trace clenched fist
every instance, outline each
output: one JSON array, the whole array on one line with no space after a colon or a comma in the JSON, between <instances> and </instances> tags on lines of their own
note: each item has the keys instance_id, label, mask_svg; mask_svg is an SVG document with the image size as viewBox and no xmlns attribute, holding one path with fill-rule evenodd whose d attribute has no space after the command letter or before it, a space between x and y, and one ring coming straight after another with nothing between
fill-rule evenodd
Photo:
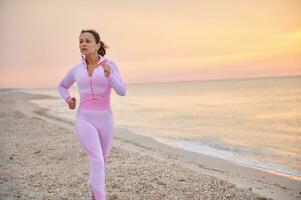
<instances>
[{"instance_id":1,"label":"clenched fist","mask_svg":"<svg viewBox=\"0 0 301 200\"><path fill-rule=\"evenodd\" d=\"M111 68L110 65L109 65L105 63L103 64L102 65L103 69L104 67L105 76L108 77L109 76L111 72Z\"/></svg>"},{"instance_id":2,"label":"clenched fist","mask_svg":"<svg viewBox=\"0 0 301 200\"><path fill-rule=\"evenodd\" d=\"M68 104L69 108L73 110L74 108L75 110L76 105L76 101L75 97L73 97L69 100L71 101L68 101Z\"/></svg>"}]
</instances>

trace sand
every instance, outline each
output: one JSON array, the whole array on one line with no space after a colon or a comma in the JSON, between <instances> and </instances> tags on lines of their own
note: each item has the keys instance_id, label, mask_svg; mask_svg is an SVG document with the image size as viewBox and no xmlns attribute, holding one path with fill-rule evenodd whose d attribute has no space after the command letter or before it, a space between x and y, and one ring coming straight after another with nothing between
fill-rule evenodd
<instances>
[{"instance_id":1,"label":"sand","mask_svg":"<svg viewBox=\"0 0 301 200\"><path fill-rule=\"evenodd\" d=\"M256 200L269 199L301 199L301 182L293 179L253 168L245 167L224 160L171 147L157 142L146 136L135 134L129 130L117 127L106 173L106 191L107 199L149 199L168 199L172 200L201 199L252 199ZM86 184L89 173L88 160L75 134L75 126L74 122L66 119L60 118L50 111L40 108L28 101L32 99L50 98L44 95L35 95L23 93L17 90L4 90L0 90L0 147L1 158L0 165L0 199L88 199L88 190Z\"/></svg>"}]
</instances>

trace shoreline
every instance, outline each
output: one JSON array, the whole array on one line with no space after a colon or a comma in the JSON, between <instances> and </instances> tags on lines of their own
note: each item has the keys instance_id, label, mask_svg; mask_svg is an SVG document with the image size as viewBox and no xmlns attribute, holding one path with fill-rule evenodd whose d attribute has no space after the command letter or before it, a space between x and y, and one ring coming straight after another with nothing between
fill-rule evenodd
<instances>
[{"instance_id":1,"label":"shoreline","mask_svg":"<svg viewBox=\"0 0 301 200\"><path fill-rule=\"evenodd\" d=\"M167 146L185 151L192 152L190 153L195 153L210 157L213 157L222 160L226 162L229 162L235 165L239 165L240 166L262 171L279 176L281 176L292 180L301 182L301 176L297 176L286 173L285 173L274 171L270 169L264 168L262 167L252 166L242 163L235 161L225 159L216 157L211 155L209 155L202 153L196 152L189 150L184 149L179 147L176 147L176 145L170 144L167 142L160 141L160 137L158 140L156 137L152 137L148 135L140 133L135 132L137 131L131 130L130 128L126 128L124 129L128 129L131 134L136 133L134 134L141 135L142 135L148 138L156 141L161 144L167 145Z\"/></svg>"},{"instance_id":2,"label":"shoreline","mask_svg":"<svg viewBox=\"0 0 301 200\"><path fill-rule=\"evenodd\" d=\"M239 189L243 188L243 193L250 192L252 194L249 199L255 199L256 193L267 198L280 199L296 199L301 198L301 182L287 177L271 173L265 170L240 165L229 161L214 157L181 149L156 141L152 138L147 136L135 133L132 130L116 127L116 131L114 141L112 153L117 149L121 148L130 152L134 152L141 156L149 156L158 161L166 162L170 165L178 165L187 170L186 174L193 173L196 177L209 176L209 179L217 179L223 182L225 181L234 184L234 188ZM45 109L40 108L29 101L30 99L49 98L49 96L43 95L36 95L24 93L17 91L11 91L13 96L18 97L15 103L16 110L26 115L44 120L44 123L58 124L61 126L68 126L72 129L75 124L67 119L58 118ZM110 160L109 161L114 162L114 154ZM114 173L112 173L112 178L114 178ZM165 180L169 184L170 180ZM4 92L1 89L0 94ZM117 192L115 195L118 196ZM186 179L184 175L184 180Z\"/></svg>"}]
</instances>

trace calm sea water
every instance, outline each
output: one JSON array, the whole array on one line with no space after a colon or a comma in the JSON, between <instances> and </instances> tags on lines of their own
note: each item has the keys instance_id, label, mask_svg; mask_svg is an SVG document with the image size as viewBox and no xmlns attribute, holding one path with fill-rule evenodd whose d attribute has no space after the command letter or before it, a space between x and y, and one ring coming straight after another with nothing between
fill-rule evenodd
<instances>
[{"instance_id":1,"label":"calm sea water","mask_svg":"<svg viewBox=\"0 0 301 200\"><path fill-rule=\"evenodd\" d=\"M127 96L119 96L112 90L112 107L116 126L127 128L137 133L153 137L160 142L188 150L225 159L240 164L286 174L296 178L301 178L301 76L297 77L288 77L205 81L183 82L127 85ZM45 94L59 97L57 100L38 100L34 102L58 115L75 120L75 112L68 109L65 103L59 96L56 87L47 89L38 89L26 90L27 92ZM78 97L76 85L71 88L71 94Z\"/></svg>"}]
</instances>

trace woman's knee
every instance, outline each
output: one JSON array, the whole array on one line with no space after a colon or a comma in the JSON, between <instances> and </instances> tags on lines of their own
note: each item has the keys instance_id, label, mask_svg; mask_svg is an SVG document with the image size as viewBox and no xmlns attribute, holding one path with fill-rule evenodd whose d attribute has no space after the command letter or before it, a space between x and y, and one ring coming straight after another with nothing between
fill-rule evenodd
<instances>
[{"instance_id":1,"label":"woman's knee","mask_svg":"<svg viewBox=\"0 0 301 200\"><path fill-rule=\"evenodd\" d=\"M103 162L94 162L90 163L90 172L91 176L95 178L95 176L99 178L99 176L102 177L104 177L105 172L105 168L106 168Z\"/></svg>"},{"instance_id":2,"label":"woman's knee","mask_svg":"<svg viewBox=\"0 0 301 200\"><path fill-rule=\"evenodd\" d=\"M89 159L88 157L91 166L95 169L99 170L104 168L105 164L105 160L102 158L101 157L97 158L89 156Z\"/></svg>"}]
</instances>

